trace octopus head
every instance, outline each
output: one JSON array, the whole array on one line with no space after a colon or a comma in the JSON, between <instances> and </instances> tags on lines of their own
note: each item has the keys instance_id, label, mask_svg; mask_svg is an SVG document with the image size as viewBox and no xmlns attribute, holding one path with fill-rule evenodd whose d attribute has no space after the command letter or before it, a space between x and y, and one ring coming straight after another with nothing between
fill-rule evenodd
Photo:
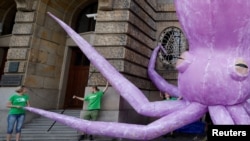
<instances>
[{"instance_id":1,"label":"octopus head","mask_svg":"<svg viewBox=\"0 0 250 141\"><path fill-rule=\"evenodd\" d=\"M176 67L179 72L178 85L181 92L185 98L191 101L195 101L207 105L231 105L243 102L250 97L250 82L249 73L250 57L249 53L250 41L250 7L249 9L250 2L229 0L229 1L208 0L204 1L191 0L191 1L180 0L175 1L177 14L185 34L189 42L189 51L183 53L177 63ZM241 9L236 12L230 9Z\"/></svg>"}]
</instances>

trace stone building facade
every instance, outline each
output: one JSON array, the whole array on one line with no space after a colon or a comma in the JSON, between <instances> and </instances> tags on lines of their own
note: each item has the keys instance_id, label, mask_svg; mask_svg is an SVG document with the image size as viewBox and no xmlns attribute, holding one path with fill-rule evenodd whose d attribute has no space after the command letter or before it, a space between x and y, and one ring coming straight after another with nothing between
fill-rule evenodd
<instances>
[{"instance_id":1,"label":"stone building facade","mask_svg":"<svg viewBox=\"0 0 250 141\"><path fill-rule=\"evenodd\" d=\"M158 44L163 44L168 54L159 53L159 58L157 64L157 71L171 83L176 85L177 74L174 68L175 60L174 56L178 56L183 51L188 49L186 41L179 24L176 15L173 0L10 0L0 1L0 63L1 83L0 92L1 96L0 103L0 125L5 125L6 117L8 110L5 105L9 97L18 85L24 85L28 87L32 106L44 109L81 108L84 113L85 105L78 101L72 101L72 95L83 96L88 93L91 85L98 85L102 88L106 83L103 77L79 50L76 44L67 35L64 31L46 12L50 12L62 20L69 25L75 30L93 46L122 74L130 81L143 91L150 101L160 100L159 93L147 76L147 67L150 56L153 50ZM111 85L104 98L103 105L103 109L100 120L125 122L129 123L146 124L152 119L139 115L118 95ZM27 122L35 116L31 114L27 117ZM1 126L0 131L4 131L6 126ZM125 115L131 115L129 119Z\"/></svg>"}]
</instances>

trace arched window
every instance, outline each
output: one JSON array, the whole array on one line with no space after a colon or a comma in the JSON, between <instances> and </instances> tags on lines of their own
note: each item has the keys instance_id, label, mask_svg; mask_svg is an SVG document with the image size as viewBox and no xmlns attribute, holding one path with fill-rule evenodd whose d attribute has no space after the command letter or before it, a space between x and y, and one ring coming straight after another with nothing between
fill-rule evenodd
<instances>
[{"instance_id":1,"label":"arched window","mask_svg":"<svg viewBox=\"0 0 250 141\"><path fill-rule=\"evenodd\" d=\"M167 65L175 65L178 58L181 54L183 52L189 49L188 48L186 37L185 39L183 32L178 28L176 27L168 27L162 32L160 37L159 42L163 47L166 50L164 51L160 50L159 56L162 62Z\"/></svg>"},{"instance_id":2,"label":"arched window","mask_svg":"<svg viewBox=\"0 0 250 141\"><path fill-rule=\"evenodd\" d=\"M1 29L0 35L3 35L12 34L13 27L15 23L15 18L16 12L17 12L15 7L13 7L7 14L5 19L1 26L2 26Z\"/></svg>"},{"instance_id":3,"label":"arched window","mask_svg":"<svg viewBox=\"0 0 250 141\"><path fill-rule=\"evenodd\" d=\"M91 14L95 14L97 13L98 3L99 2L94 2L96 3L93 3L84 8L79 14L77 18L76 27L76 29L75 29L77 33L87 32L90 31L94 31L95 29L95 23L96 25L95 17L91 16L88 17L87 15Z\"/></svg>"}]
</instances>

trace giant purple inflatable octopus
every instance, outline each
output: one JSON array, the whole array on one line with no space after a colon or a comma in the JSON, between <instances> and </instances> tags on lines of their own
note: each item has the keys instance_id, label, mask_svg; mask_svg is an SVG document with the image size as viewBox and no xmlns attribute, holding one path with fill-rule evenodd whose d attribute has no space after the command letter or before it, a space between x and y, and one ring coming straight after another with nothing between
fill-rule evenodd
<instances>
[{"instance_id":1,"label":"giant purple inflatable octopus","mask_svg":"<svg viewBox=\"0 0 250 141\"><path fill-rule=\"evenodd\" d=\"M178 101L163 101L149 102L142 92L122 75L86 41L68 26L50 13L48 14L60 24L76 43L91 62L102 74L125 100L140 114L153 117L159 117L159 119L147 125L141 125L113 122L89 121L55 113L32 107L26 107L27 110L55 120L75 129L91 134L139 140L151 140L172 131L198 120L208 111L214 124L228 124L233 125L250 124L250 101L248 100L250 96L250 79L249 75L250 53L250 1L246 0L176 0L175 3L178 17L185 34L189 42L189 51L182 54L177 62L176 68L179 72L178 79L178 87L170 84L155 71L155 64L158 53L161 47L156 47L151 56L148 68L148 75L153 82L160 91L165 91L175 96L181 96L185 99Z\"/></svg>"}]
</instances>

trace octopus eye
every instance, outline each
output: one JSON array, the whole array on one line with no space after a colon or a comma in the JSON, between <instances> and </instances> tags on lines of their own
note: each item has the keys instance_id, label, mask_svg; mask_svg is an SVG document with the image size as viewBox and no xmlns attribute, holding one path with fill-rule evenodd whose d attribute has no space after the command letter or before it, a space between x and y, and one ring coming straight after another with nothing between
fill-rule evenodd
<instances>
[{"instance_id":1,"label":"octopus eye","mask_svg":"<svg viewBox=\"0 0 250 141\"><path fill-rule=\"evenodd\" d=\"M248 73L248 66L246 64L242 63L237 63L235 66L236 71L240 74L243 75L247 75Z\"/></svg>"},{"instance_id":2,"label":"octopus eye","mask_svg":"<svg viewBox=\"0 0 250 141\"><path fill-rule=\"evenodd\" d=\"M190 60L191 56L188 52L183 52L180 57L176 57L178 58L176 65L176 69L180 72L182 73L183 72L187 69L191 62Z\"/></svg>"},{"instance_id":3,"label":"octopus eye","mask_svg":"<svg viewBox=\"0 0 250 141\"><path fill-rule=\"evenodd\" d=\"M248 69L248 66L244 64L239 64L241 63L234 65L237 66Z\"/></svg>"},{"instance_id":4,"label":"octopus eye","mask_svg":"<svg viewBox=\"0 0 250 141\"><path fill-rule=\"evenodd\" d=\"M248 76L249 70L247 63L241 58L238 58L238 60L237 58L232 72L231 73L232 78L236 80L243 80Z\"/></svg>"}]
</instances>

